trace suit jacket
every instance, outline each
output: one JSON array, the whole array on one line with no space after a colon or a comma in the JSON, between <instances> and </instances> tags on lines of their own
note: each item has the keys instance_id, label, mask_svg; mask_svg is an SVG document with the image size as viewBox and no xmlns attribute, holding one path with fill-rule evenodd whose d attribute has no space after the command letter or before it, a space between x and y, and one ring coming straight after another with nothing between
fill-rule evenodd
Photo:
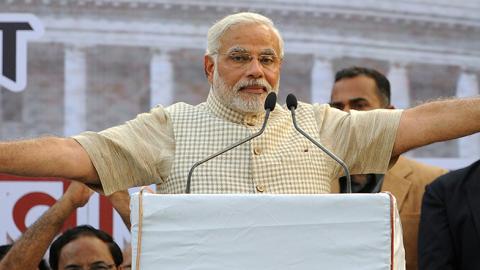
<instances>
[{"instance_id":1,"label":"suit jacket","mask_svg":"<svg viewBox=\"0 0 480 270\"><path fill-rule=\"evenodd\" d=\"M405 247L406 265L406 270L418 270L417 255L417 248L418 230L420 215L421 202L425 187L428 184L439 176L447 172L447 170L437 167L427 165L400 156L394 166L385 174L382 186L381 191L387 191L393 194L396 199L402 225L404 246ZM339 192L339 180L333 180L331 184L331 190L334 194Z\"/></svg>"},{"instance_id":2,"label":"suit jacket","mask_svg":"<svg viewBox=\"0 0 480 270\"><path fill-rule=\"evenodd\" d=\"M468 167L454 171L440 177L427 187L423 200L420 226L419 249L419 263L420 269L448 270L476 270L480 269L480 160Z\"/></svg>"}]
</instances>

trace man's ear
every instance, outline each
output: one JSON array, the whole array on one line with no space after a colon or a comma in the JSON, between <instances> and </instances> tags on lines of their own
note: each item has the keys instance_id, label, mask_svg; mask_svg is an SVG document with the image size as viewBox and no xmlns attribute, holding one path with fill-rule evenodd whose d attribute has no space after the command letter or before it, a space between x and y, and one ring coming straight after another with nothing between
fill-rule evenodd
<instances>
[{"instance_id":1,"label":"man's ear","mask_svg":"<svg viewBox=\"0 0 480 270\"><path fill-rule=\"evenodd\" d=\"M214 65L215 65L214 61L212 57L208 55L205 55L204 58L204 71L207 78L210 84L214 83L213 82L213 75L215 67Z\"/></svg>"}]
</instances>

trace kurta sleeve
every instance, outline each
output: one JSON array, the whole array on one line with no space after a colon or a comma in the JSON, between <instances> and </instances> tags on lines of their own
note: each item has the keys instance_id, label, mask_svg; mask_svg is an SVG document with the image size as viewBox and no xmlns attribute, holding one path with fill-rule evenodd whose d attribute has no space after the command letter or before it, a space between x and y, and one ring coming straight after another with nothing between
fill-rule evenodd
<instances>
[{"instance_id":1,"label":"kurta sleeve","mask_svg":"<svg viewBox=\"0 0 480 270\"><path fill-rule=\"evenodd\" d=\"M174 134L169 114L163 107L157 106L148 113L139 114L135 119L129 121L122 125L110 128L100 132L85 132L73 137L87 152L99 176L103 191L107 195L119 190L165 181L169 174L172 166L175 150Z\"/></svg>"},{"instance_id":2,"label":"kurta sleeve","mask_svg":"<svg viewBox=\"0 0 480 270\"><path fill-rule=\"evenodd\" d=\"M383 173L388 169L399 123L402 112L402 110L391 110L383 109L368 111L357 111L353 110L348 113L332 108L328 105L315 105L314 108L319 129L321 141L335 154L343 160L349 168L351 174ZM335 179L344 174L342 169L338 164L333 172L332 179Z\"/></svg>"}]
</instances>

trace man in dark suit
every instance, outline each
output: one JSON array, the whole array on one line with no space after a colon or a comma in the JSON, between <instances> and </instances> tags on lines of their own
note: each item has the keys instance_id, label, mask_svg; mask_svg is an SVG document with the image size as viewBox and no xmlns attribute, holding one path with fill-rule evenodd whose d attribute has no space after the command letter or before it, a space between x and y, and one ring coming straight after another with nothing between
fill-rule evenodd
<instances>
[{"instance_id":1,"label":"man in dark suit","mask_svg":"<svg viewBox=\"0 0 480 270\"><path fill-rule=\"evenodd\" d=\"M419 243L418 247L419 263L419 269L426 270L480 270L480 160L465 168L454 171L442 176L427 186L423 199L419 232Z\"/></svg>"}]
</instances>

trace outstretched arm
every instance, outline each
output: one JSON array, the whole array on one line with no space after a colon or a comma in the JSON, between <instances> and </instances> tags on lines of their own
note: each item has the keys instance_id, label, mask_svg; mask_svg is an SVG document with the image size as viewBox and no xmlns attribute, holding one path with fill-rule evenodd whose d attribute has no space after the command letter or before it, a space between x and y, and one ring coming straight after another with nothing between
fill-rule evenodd
<instances>
[{"instance_id":1,"label":"outstretched arm","mask_svg":"<svg viewBox=\"0 0 480 270\"><path fill-rule=\"evenodd\" d=\"M402 115L392 153L392 157L396 157L401 154L409 150L422 146L436 142L454 139L472 134L480 131L480 97L475 98L461 99L455 99L431 102L412 108L405 110Z\"/></svg>"},{"instance_id":2,"label":"outstretched arm","mask_svg":"<svg viewBox=\"0 0 480 270\"><path fill-rule=\"evenodd\" d=\"M84 206L88 201L93 192L84 185L80 183L72 182L63 196L50 208L31 226L27 230L15 243L6 255L0 262L0 269L35 269L41 260L47 249L54 238L59 232L67 218L78 208Z\"/></svg>"},{"instance_id":3,"label":"outstretched arm","mask_svg":"<svg viewBox=\"0 0 480 270\"><path fill-rule=\"evenodd\" d=\"M0 143L0 172L9 174L26 176L41 177L58 177L76 180L94 186L100 185L98 174L87 153L80 144L73 139L69 138L45 137L38 139Z\"/></svg>"}]
</instances>

